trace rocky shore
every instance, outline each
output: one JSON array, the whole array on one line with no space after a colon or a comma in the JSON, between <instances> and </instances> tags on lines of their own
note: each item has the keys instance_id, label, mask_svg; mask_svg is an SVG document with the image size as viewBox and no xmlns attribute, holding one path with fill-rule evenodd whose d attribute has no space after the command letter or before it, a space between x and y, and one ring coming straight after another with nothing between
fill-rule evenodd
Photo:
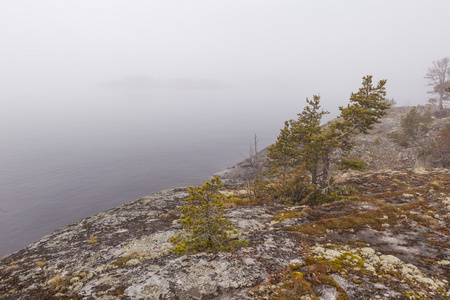
<instances>
[{"instance_id":1,"label":"rocky shore","mask_svg":"<svg viewBox=\"0 0 450 300\"><path fill-rule=\"evenodd\" d=\"M345 295L351 299L448 299L450 266L450 171L445 168L429 171L413 171L409 172L391 171L356 173L352 176L346 175L341 178L343 184L354 187L357 191L354 196L331 203L313 207L257 206L230 206L228 216L241 236L249 240L249 246L229 253L203 253L181 256L171 255L169 238L183 229L177 221L179 214L178 208L188 194L185 188L168 190L149 196L82 220L52 233L22 250L3 258L0 265L0 299L267 299L289 292L292 276L302 277L297 284L305 284L305 297L296 299L339 299ZM229 189L227 193L244 194L243 190Z\"/></svg>"},{"instance_id":2,"label":"rocky shore","mask_svg":"<svg viewBox=\"0 0 450 300\"><path fill-rule=\"evenodd\" d=\"M214 253L208 252L180 256L172 254L170 238L183 229L178 220L188 192L187 188L171 189L154 194L87 218L55 231L16 253L3 257L0 262L0 299L291 299L450 299L450 169L431 169L429 159L418 159L418 149L401 147L389 140L389 133L398 129L402 107L385 117L371 135L359 137L353 155L366 161L368 168L365 172L352 171L343 173L335 169L335 181L353 192L332 202L314 206L249 205L244 181L253 170L252 162L248 160L219 173L227 184L222 193L234 195L235 200L228 203L227 214L240 238L245 238L250 245L231 252ZM433 125L431 134L441 128L444 121L440 120ZM257 160L262 160L265 154L262 150Z\"/></svg>"}]
</instances>

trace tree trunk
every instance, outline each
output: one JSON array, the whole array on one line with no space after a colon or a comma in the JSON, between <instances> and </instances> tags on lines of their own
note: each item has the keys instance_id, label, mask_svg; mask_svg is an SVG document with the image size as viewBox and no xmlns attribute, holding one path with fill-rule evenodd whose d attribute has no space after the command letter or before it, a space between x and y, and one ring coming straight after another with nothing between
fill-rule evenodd
<instances>
[{"instance_id":1,"label":"tree trunk","mask_svg":"<svg viewBox=\"0 0 450 300\"><path fill-rule=\"evenodd\" d=\"M315 167L311 169L311 182L313 185L317 185L317 167Z\"/></svg>"},{"instance_id":2,"label":"tree trunk","mask_svg":"<svg viewBox=\"0 0 450 300\"><path fill-rule=\"evenodd\" d=\"M329 153L326 149L323 154L322 176L322 177L320 189L323 189L327 187L328 186L329 174L329 167L330 163L329 158Z\"/></svg>"}]
</instances>

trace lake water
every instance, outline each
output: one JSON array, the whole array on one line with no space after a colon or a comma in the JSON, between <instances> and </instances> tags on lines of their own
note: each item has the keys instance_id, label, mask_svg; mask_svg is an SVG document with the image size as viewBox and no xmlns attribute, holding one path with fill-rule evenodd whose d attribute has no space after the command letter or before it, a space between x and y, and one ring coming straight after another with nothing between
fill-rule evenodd
<instances>
[{"instance_id":1,"label":"lake water","mask_svg":"<svg viewBox=\"0 0 450 300\"><path fill-rule=\"evenodd\" d=\"M47 233L81 219L167 188L201 184L216 172L234 164L247 157L255 133L258 137L260 150L273 142L286 119L294 117L304 104L304 98L300 92L292 89L269 89L263 90L241 89L195 90L103 90L96 88L67 90L65 94L55 94L50 91L23 91L8 99L2 98L3 102L0 123L0 256L16 251L39 239Z\"/></svg>"}]
</instances>

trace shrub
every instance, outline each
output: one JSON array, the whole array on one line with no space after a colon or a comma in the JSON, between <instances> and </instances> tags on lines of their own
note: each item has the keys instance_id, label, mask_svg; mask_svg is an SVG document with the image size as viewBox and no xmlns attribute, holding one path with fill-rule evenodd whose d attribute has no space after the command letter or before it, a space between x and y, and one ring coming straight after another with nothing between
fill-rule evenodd
<instances>
[{"instance_id":1,"label":"shrub","mask_svg":"<svg viewBox=\"0 0 450 300\"><path fill-rule=\"evenodd\" d=\"M450 108L445 108L441 110L439 110L434 112L433 115L437 118L445 118L450 116Z\"/></svg>"},{"instance_id":2,"label":"shrub","mask_svg":"<svg viewBox=\"0 0 450 300\"><path fill-rule=\"evenodd\" d=\"M408 147L408 141L409 137L405 134L398 131L393 131L389 133L388 132L387 136L391 141L398 144L403 147Z\"/></svg>"},{"instance_id":3,"label":"shrub","mask_svg":"<svg viewBox=\"0 0 450 300\"><path fill-rule=\"evenodd\" d=\"M254 190L256 197L265 199L268 204L276 203L293 204L304 203L313 201L316 191L316 187L310 183L310 178L304 173L304 163L302 165L294 169L290 170L290 172L281 173L275 172L273 174L269 173L264 174L269 178L256 180L254 186Z\"/></svg>"},{"instance_id":4,"label":"shrub","mask_svg":"<svg viewBox=\"0 0 450 300\"><path fill-rule=\"evenodd\" d=\"M403 147L414 146L412 145L421 146L421 140L424 136L430 129L430 125L432 122L432 115L430 110L428 109L421 113L420 110L424 110L418 106L412 108L401 120L400 124L403 132L394 131L388 134L389 139Z\"/></svg>"},{"instance_id":5,"label":"shrub","mask_svg":"<svg viewBox=\"0 0 450 300\"><path fill-rule=\"evenodd\" d=\"M436 145L435 147L440 157L440 160L444 167L446 168L450 167L450 122L449 120L439 134L439 139L438 137Z\"/></svg>"},{"instance_id":6,"label":"shrub","mask_svg":"<svg viewBox=\"0 0 450 300\"><path fill-rule=\"evenodd\" d=\"M401 119L401 127L404 135L404 139L406 139L412 142L416 141L429 131L429 126L432 121L432 116L430 110L426 110L424 113L420 113L418 107L413 107L406 116Z\"/></svg>"},{"instance_id":7,"label":"shrub","mask_svg":"<svg viewBox=\"0 0 450 300\"><path fill-rule=\"evenodd\" d=\"M366 168L365 161L361 159L360 160L356 159L343 159L340 163L340 169L343 170L350 170L348 169L361 171L364 170Z\"/></svg>"},{"instance_id":8,"label":"shrub","mask_svg":"<svg viewBox=\"0 0 450 300\"><path fill-rule=\"evenodd\" d=\"M233 227L230 221L226 220L224 202L227 197L219 193L219 189L223 186L219 178L216 177L206 182L201 188L193 187L189 187L189 192L190 196L186 199L187 205L181 208L182 214L179 221L183 224L184 232L172 237L170 240L174 245L173 251L175 254L192 253L208 250L213 251L223 251L230 250L237 247L247 245L247 241L244 240L232 239L230 235L238 233Z\"/></svg>"}]
</instances>

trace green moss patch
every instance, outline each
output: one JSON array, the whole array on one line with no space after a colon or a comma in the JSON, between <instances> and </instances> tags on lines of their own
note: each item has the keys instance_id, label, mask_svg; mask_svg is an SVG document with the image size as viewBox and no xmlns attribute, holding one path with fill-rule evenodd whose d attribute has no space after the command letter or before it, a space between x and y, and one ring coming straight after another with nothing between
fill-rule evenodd
<instances>
[{"instance_id":1,"label":"green moss patch","mask_svg":"<svg viewBox=\"0 0 450 300\"><path fill-rule=\"evenodd\" d=\"M386 206L378 209L337 218L325 218L311 223L288 227L282 229L289 231L298 231L308 235L321 235L325 234L326 230L333 230L356 229L366 225L369 225L374 228L380 230L384 230L383 224L393 224L397 223L399 219L403 219L404 211L403 211L396 207L391 205Z\"/></svg>"},{"instance_id":2,"label":"green moss patch","mask_svg":"<svg viewBox=\"0 0 450 300\"><path fill-rule=\"evenodd\" d=\"M115 260L114 264L121 268L126 266L126 264L129 260L133 259L129 256L124 256L126 257L120 257Z\"/></svg>"}]
</instances>

